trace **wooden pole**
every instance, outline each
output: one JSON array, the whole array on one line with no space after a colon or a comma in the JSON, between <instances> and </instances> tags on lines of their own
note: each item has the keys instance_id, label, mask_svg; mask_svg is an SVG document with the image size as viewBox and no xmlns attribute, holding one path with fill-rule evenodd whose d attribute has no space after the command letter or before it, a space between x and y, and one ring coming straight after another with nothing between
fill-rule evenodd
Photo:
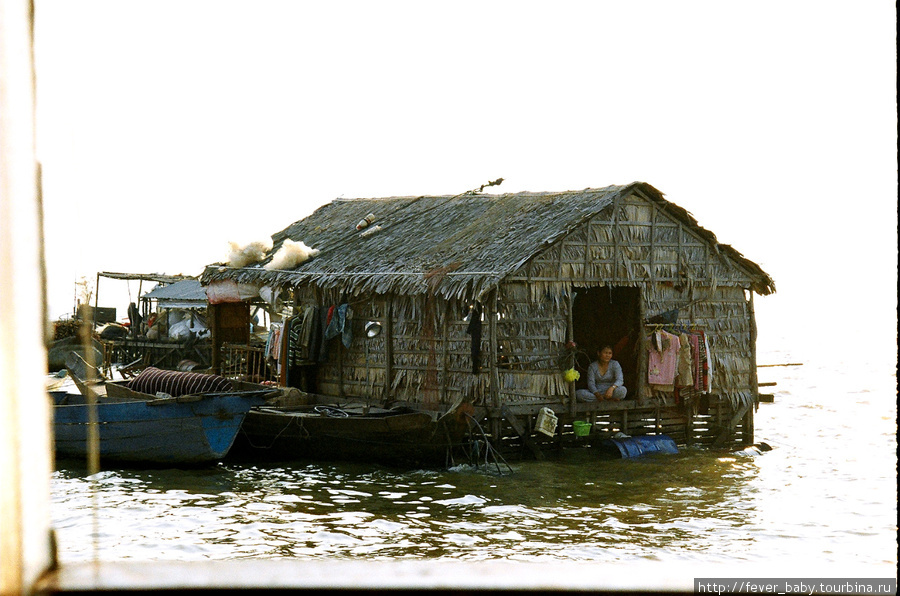
<instances>
[{"instance_id":1,"label":"wooden pole","mask_svg":"<svg viewBox=\"0 0 900 596\"><path fill-rule=\"evenodd\" d=\"M221 356L220 352L219 337L220 336L219 327L218 305L215 305L207 303L207 312L212 345L211 354L211 369L214 374L220 374L220 360ZM157 316L159 316L159 310L157 310Z\"/></svg>"},{"instance_id":2,"label":"wooden pole","mask_svg":"<svg viewBox=\"0 0 900 596\"><path fill-rule=\"evenodd\" d=\"M501 406L499 370L498 365L498 343L496 313L498 312L498 292L495 288L491 293L485 315L488 321L490 351L490 365L489 369L491 377L490 390L493 413L491 421L491 431L494 442L500 442L502 419L499 412Z\"/></svg>"},{"instance_id":3,"label":"wooden pole","mask_svg":"<svg viewBox=\"0 0 900 596\"><path fill-rule=\"evenodd\" d=\"M570 342L574 341L574 312L575 290L570 285L568 300L567 323L567 341ZM575 392L575 381L569 381L569 394L568 398L570 415L574 416L576 403ZM574 369L575 357L574 350L571 355L569 365Z\"/></svg>"},{"instance_id":4,"label":"wooden pole","mask_svg":"<svg viewBox=\"0 0 900 596\"><path fill-rule=\"evenodd\" d=\"M754 406L758 406L759 402L759 388L757 366L757 328L755 320L754 297L754 291L749 289L748 312L750 331L750 387ZM744 420L744 438L748 445L753 443L755 431L754 426L754 408L750 408L747 413Z\"/></svg>"},{"instance_id":5,"label":"wooden pole","mask_svg":"<svg viewBox=\"0 0 900 596\"><path fill-rule=\"evenodd\" d=\"M45 343L48 324L41 212L40 171L35 152L35 84L33 55L34 3L30 0L0 0L0 168L0 356L0 494L0 594L29 594L41 591L33 585L53 564L55 557L51 540L49 477L52 470L50 406L44 383L47 371Z\"/></svg>"},{"instance_id":6,"label":"wooden pole","mask_svg":"<svg viewBox=\"0 0 900 596\"><path fill-rule=\"evenodd\" d=\"M393 328L393 295L387 295L385 299L385 306L383 332L384 336L384 356L385 360L384 365L385 369L384 374L384 391L383 402L386 404L392 400L393 354L392 346Z\"/></svg>"},{"instance_id":7,"label":"wooden pole","mask_svg":"<svg viewBox=\"0 0 900 596\"><path fill-rule=\"evenodd\" d=\"M440 403L447 403L448 378L449 360L449 327L450 305L449 300L442 301L442 314L441 337L442 345L441 368L441 377L439 381L439 397Z\"/></svg>"},{"instance_id":8,"label":"wooden pole","mask_svg":"<svg viewBox=\"0 0 900 596\"><path fill-rule=\"evenodd\" d=\"M490 341L490 355L491 393L492 403L495 408L501 407L500 390L500 384L498 364L498 328L497 323L498 303L498 292L495 288L492 292L490 300L490 308L488 312L489 333Z\"/></svg>"},{"instance_id":9,"label":"wooden pole","mask_svg":"<svg viewBox=\"0 0 900 596\"><path fill-rule=\"evenodd\" d=\"M338 342L338 393L339 397L344 398L344 368L343 364L344 348L342 341L341 342L339 338Z\"/></svg>"},{"instance_id":10,"label":"wooden pole","mask_svg":"<svg viewBox=\"0 0 900 596\"><path fill-rule=\"evenodd\" d=\"M645 331L643 323L646 316L644 298L644 292L640 289L638 300L638 317L639 319L637 327L638 333L637 343L638 355L638 368L636 377L635 398L639 401L643 400L648 366L647 343Z\"/></svg>"},{"instance_id":11,"label":"wooden pole","mask_svg":"<svg viewBox=\"0 0 900 596\"><path fill-rule=\"evenodd\" d=\"M100 274L98 273L96 277L95 290L95 301L94 312L92 313L92 317L91 332L96 328L97 320L97 316L99 305L99 290Z\"/></svg>"},{"instance_id":12,"label":"wooden pole","mask_svg":"<svg viewBox=\"0 0 900 596\"><path fill-rule=\"evenodd\" d=\"M613 283L618 282L620 278L619 273L619 238L618 215L619 201L617 195L613 200L613 210L611 222L611 230L613 237Z\"/></svg>"}]
</instances>

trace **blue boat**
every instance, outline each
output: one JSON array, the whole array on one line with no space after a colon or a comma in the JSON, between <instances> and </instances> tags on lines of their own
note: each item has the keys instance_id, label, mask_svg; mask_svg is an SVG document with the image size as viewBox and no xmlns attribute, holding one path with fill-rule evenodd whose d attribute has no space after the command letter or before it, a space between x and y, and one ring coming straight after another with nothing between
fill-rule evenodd
<instances>
[{"instance_id":1,"label":"blue boat","mask_svg":"<svg viewBox=\"0 0 900 596\"><path fill-rule=\"evenodd\" d=\"M133 380L126 382L85 382L81 359L75 354L70 354L67 367L82 394L50 391L53 401L55 449L58 458L83 458L87 456L87 439L89 424L88 396L96 402L100 460L157 465L194 465L211 463L222 459L230 450L247 413L251 407L262 405L281 392L277 389L257 384L232 381L217 376L149 368Z\"/></svg>"},{"instance_id":2,"label":"blue boat","mask_svg":"<svg viewBox=\"0 0 900 596\"><path fill-rule=\"evenodd\" d=\"M211 463L222 459L230 449L250 407L263 404L272 394L270 389L261 390L203 394L143 399L113 398L98 395L97 414L99 433L99 450L101 461L108 461L164 465L195 465ZM53 408L55 447L58 458L84 458L87 454L88 408L84 395L61 392L52 392L55 404Z\"/></svg>"}]
</instances>

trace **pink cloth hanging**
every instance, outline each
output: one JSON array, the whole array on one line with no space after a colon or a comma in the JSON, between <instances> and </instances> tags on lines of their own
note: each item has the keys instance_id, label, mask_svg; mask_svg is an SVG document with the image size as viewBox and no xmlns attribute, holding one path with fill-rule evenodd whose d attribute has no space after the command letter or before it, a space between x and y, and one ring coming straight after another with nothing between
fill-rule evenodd
<instances>
[{"instance_id":1,"label":"pink cloth hanging","mask_svg":"<svg viewBox=\"0 0 900 596\"><path fill-rule=\"evenodd\" d=\"M648 358L648 382L652 385L673 385L677 370L680 342L679 337L662 330L654 332L655 337L651 337Z\"/></svg>"}]
</instances>

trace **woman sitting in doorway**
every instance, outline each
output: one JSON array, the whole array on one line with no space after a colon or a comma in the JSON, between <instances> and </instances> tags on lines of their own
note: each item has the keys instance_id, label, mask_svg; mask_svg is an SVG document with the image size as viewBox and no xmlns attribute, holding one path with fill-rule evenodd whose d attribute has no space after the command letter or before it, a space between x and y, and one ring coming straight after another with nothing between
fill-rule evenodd
<instances>
[{"instance_id":1,"label":"woman sitting in doorway","mask_svg":"<svg viewBox=\"0 0 900 596\"><path fill-rule=\"evenodd\" d=\"M613 353L611 346L603 345L597 351L597 360L591 363L588 370L587 381L587 389L580 389L576 391L576 398L582 402L591 402L607 400L619 401L625 398L627 391L623 384L623 372L621 366L617 361L612 359Z\"/></svg>"}]
</instances>

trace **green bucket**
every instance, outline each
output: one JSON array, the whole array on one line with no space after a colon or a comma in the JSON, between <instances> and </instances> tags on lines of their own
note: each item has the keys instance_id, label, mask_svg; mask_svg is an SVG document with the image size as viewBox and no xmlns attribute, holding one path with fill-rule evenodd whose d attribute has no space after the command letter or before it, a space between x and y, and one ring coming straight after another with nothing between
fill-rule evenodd
<instances>
[{"instance_id":1,"label":"green bucket","mask_svg":"<svg viewBox=\"0 0 900 596\"><path fill-rule=\"evenodd\" d=\"M574 420L573 423L574 434L577 436L588 436L590 432L592 426L590 422L578 420Z\"/></svg>"}]
</instances>

